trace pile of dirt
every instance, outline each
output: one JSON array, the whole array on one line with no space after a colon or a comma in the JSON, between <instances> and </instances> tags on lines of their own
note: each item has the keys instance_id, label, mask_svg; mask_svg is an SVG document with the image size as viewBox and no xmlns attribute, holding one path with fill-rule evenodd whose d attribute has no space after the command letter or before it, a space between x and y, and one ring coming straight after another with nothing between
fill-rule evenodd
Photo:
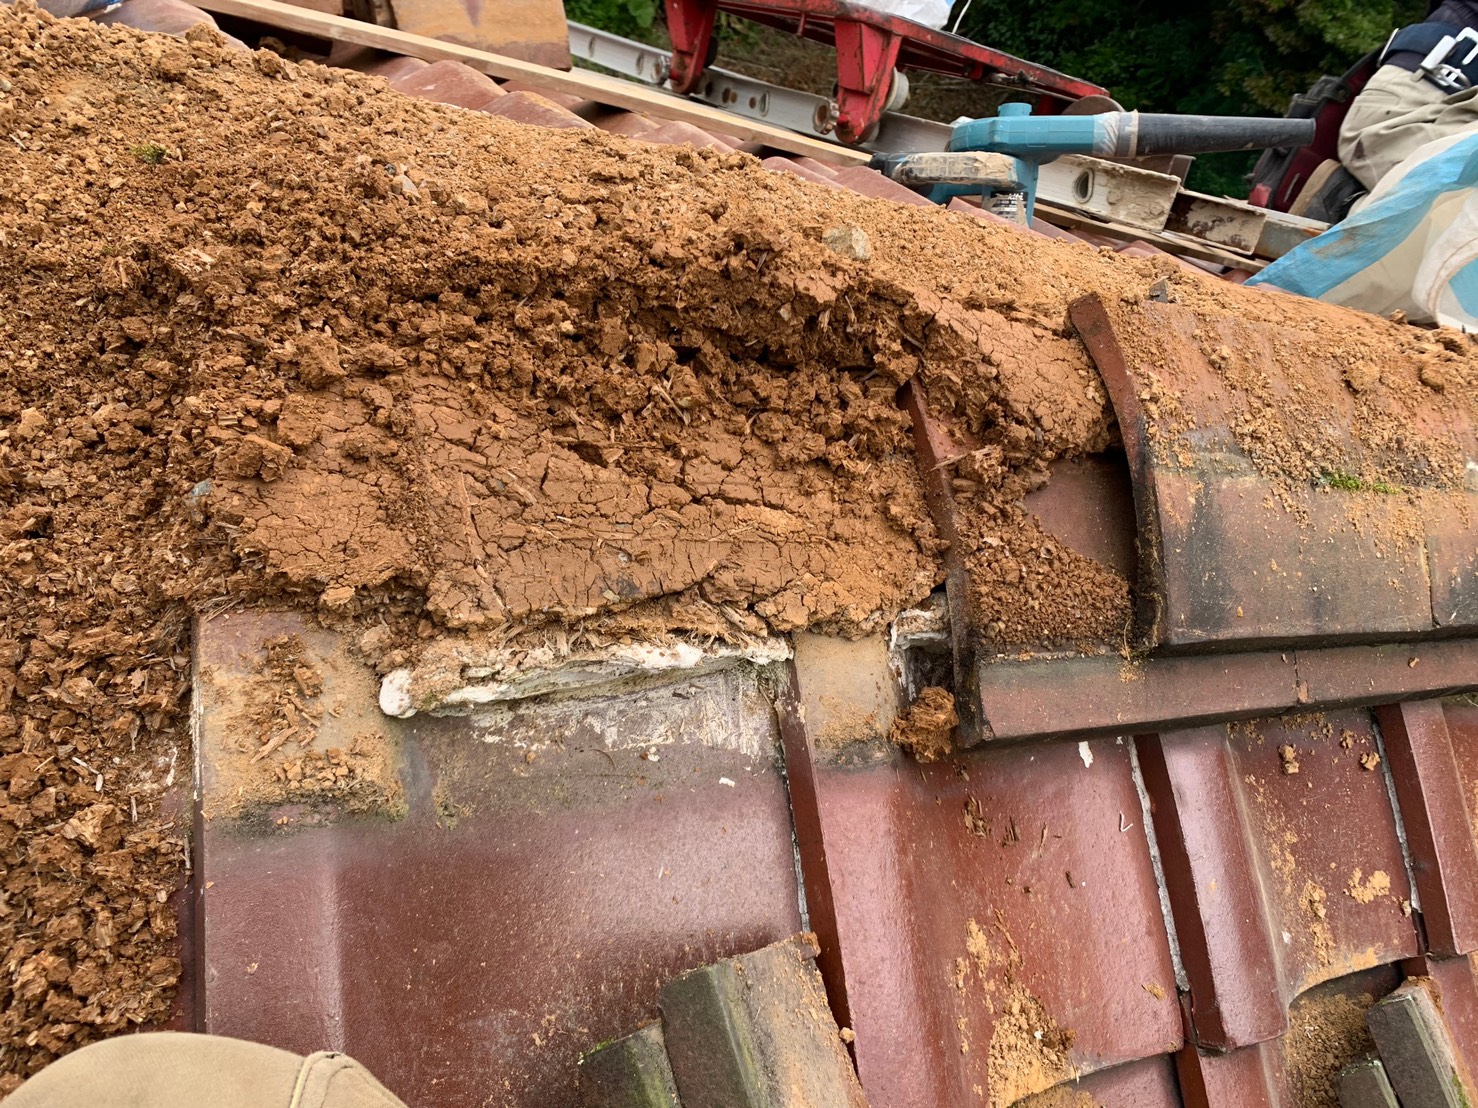
<instances>
[{"instance_id":1,"label":"pile of dirt","mask_svg":"<svg viewBox=\"0 0 1478 1108\"><path fill-rule=\"evenodd\" d=\"M51 18L27 3L0 7L0 276L8 295L0 326L0 762L3 893L0 902L0 1069L13 1081L88 1039L166 1017L179 966L171 960L186 821L167 807L191 764L187 724L191 620L251 602L305 606L355 637L380 672L411 662L427 642L454 631L506 646L548 632L570 647L682 634L733 641L812 627L848 635L878 627L940 582L940 543L926 508L897 389L912 377L980 448L970 493L1050 594L1053 572L1017 503L1057 457L1103 448L1114 436L1103 388L1067 320L1067 304L1087 291L1134 301L1163 279L1177 298L1301 327L1322 317L1313 307L1201 280L1170 265L1055 243L935 210L904 209L765 172L750 156L641 145L597 131L545 131L396 95L381 80L238 50L203 26L177 39ZM323 786L354 773L354 753L306 766L290 735L262 757L262 772ZM1028 643L1042 636L1032 607L999 590L997 619ZM304 714L290 694L259 722L268 745ZM867 236L868 262L828 246ZM1355 340L1405 341L1375 320Z\"/></svg>"},{"instance_id":2,"label":"pile of dirt","mask_svg":"<svg viewBox=\"0 0 1478 1108\"><path fill-rule=\"evenodd\" d=\"M1304 1108L1338 1108L1338 1072L1352 1061L1375 1054L1375 1046L1366 1022L1366 1016L1375 998L1367 993L1349 993L1346 983L1332 982L1327 986L1312 990L1296 999L1289 1009L1289 1028L1283 1040L1289 1084L1296 1103Z\"/></svg>"}]
</instances>

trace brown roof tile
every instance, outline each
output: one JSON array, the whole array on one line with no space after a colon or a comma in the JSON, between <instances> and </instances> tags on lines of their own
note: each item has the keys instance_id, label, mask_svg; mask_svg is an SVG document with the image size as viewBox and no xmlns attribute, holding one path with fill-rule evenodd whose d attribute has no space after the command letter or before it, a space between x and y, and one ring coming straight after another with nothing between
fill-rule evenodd
<instances>
[{"instance_id":1,"label":"brown roof tile","mask_svg":"<svg viewBox=\"0 0 1478 1108\"><path fill-rule=\"evenodd\" d=\"M710 133L688 123L677 121L671 121L663 124L640 136L645 141L664 144L689 144L698 148L712 148L726 153L732 151L733 147L723 142Z\"/></svg>"},{"instance_id":2,"label":"brown roof tile","mask_svg":"<svg viewBox=\"0 0 1478 1108\"><path fill-rule=\"evenodd\" d=\"M896 202L918 206L930 206L931 201L876 171L862 166L854 166L835 171L835 180L842 185L866 196L891 200Z\"/></svg>"},{"instance_id":3,"label":"brown roof tile","mask_svg":"<svg viewBox=\"0 0 1478 1108\"><path fill-rule=\"evenodd\" d=\"M773 156L764 159L761 164L766 168L774 172L786 172L817 184L833 188L845 187L835 180L834 176L824 175L799 164L798 160L777 156Z\"/></svg>"},{"instance_id":4,"label":"brown roof tile","mask_svg":"<svg viewBox=\"0 0 1478 1108\"><path fill-rule=\"evenodd\" d=\"M191 27L204 23L212 27L217 27L216 21L204 11L180 0L129 0L129 2L96 18L98 23L122 26L180 36Z\"/></svg>"},{"instance_id":5,"label":"brown roof tile","mask_svg":"<svg viewBox=\"0 0 1478 1108\"><path fill-rule=\"evenodd\" d=\"M481 109L490 102L508 94L489 77L462 63L442 61L392 80L392 85L406 94L471 109Z\"/></svg>"},{"instance_id":6,"label":"brown roof tile","mask_svg":"<svg viewBox=\"0 0 1478 1108\"><path fill-rule=\"evenodd\" d=\"M364 58L351 67L367 74L381 76L393 83L404 79L429 67L428 63L416 58L401 56L379 57Z\"/></svg>"}]
</instances>

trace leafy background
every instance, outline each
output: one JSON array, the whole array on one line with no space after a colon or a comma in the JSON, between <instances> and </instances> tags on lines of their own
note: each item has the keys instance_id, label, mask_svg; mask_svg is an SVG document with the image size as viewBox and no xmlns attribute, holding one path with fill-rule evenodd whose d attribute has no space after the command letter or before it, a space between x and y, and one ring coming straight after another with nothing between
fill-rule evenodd
<instances>
[{"instance_id":1,"label":"leafy background","mask_svg":"<svg viewBox=\"0 0 1478 1108\"><path fill-rule=\"evenodd\" d=\"M950 20L965 37L1104 85L1127 108L1160 112L1282 115L1292 94L1307 89L1321 74L1341 74L1365 54L1381 45L1393 28L1421 20L1426 6L1418 0L1143 0L1113 4L1092 0L1054 0L1009 4L986 0L958 0ZM725 20L720 32L722 64L800 88L816 85L816 53L746 24ZM664 41L660 5L653 0L565 0L570 19L654 42ZM1246 195L1245 176L1256 156L1216 155L1198 158L1190 185L1207 192ZM994 104L986 93L961 113L959 96L940 96L937 85L913 80L924 96L911 99L906 111L947 119L959 114L985 114Z\"/></svg>"}]
</instances>

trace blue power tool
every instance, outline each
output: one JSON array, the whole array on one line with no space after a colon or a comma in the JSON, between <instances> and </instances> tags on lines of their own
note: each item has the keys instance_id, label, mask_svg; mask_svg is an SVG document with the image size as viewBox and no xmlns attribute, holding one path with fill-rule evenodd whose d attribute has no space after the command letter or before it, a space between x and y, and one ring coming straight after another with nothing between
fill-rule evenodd
<instances>
[{"instance_id":1,"label":"blue power tool","mask_svg":"<svg viewBox=\"0 0 1478 1108\"><path fill-rule=\"evenodd\" d=\"M1082 154L1113 159L1130 159L1160 155L1222 152L1305 145L1313 139L1315 121L1308 119L1200 116L1122 112L1066 116L1032 115L1028 103L1005 103L997 116L963 121L954 126L946 153L877 154L869 164L894 180L924 192L941 204L952 196L981 194L988 209L1026 224L1033 216L1039 166L1065 154Z\"/></svg>"}]
</instances>

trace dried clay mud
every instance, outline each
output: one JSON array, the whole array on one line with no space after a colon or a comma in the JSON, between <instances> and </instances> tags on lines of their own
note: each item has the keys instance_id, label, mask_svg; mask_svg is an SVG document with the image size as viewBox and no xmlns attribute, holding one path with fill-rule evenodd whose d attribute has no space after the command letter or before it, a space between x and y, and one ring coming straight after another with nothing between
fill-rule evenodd
<instances>
[{"instance_id":1,"label":"dried clay mud","mask_svg":"<svg viewBox=\"0 0 1478 1108\"><path fill-rule=\"evenodd\" d=\"M204 26L175 39L47 17L25 3L0 11L0 282L0 767L3 895L0 899L0 1090L87 1040L166 1019L179 973L171 897L182 881L185 820L168 806L191 762L187 723L191 622L242 604L295 605L346 631L383 673L452 635L510 647L547 634L567 647L689 636L738 644L807 627L847 635L879 628L942 581L941 543L926 507L899 386L918 379L938 411L978 444L961 494L983 522L970 540L983 565L999 549L1029 569L1035 606L1004 570L988 597L993 617L1022 642L1115 630L1129 587L1106 568L1040 554L1043 541L1017 505L1057 458L1103 449L1116 437L1103 387L1067 320L1067 305L1087 291L1133 301L1164 280L1179 301L1303 327L1324 310L1186 275L1171 265L1037 239L942 211L906 209L766 172L748 155L645 146L597 131L546 131L397 95L382 80L237 49ZM295 742L262 755L263 773L314 782L349 766L293 766ZM1094 619L1044 624L1060 582ZM826 244L869 242L867 262ZM1458 389L1466 369L1443 364L1445 388ZM292 720L261 719L271 742Z\"/></svg>"}]
</instances>

